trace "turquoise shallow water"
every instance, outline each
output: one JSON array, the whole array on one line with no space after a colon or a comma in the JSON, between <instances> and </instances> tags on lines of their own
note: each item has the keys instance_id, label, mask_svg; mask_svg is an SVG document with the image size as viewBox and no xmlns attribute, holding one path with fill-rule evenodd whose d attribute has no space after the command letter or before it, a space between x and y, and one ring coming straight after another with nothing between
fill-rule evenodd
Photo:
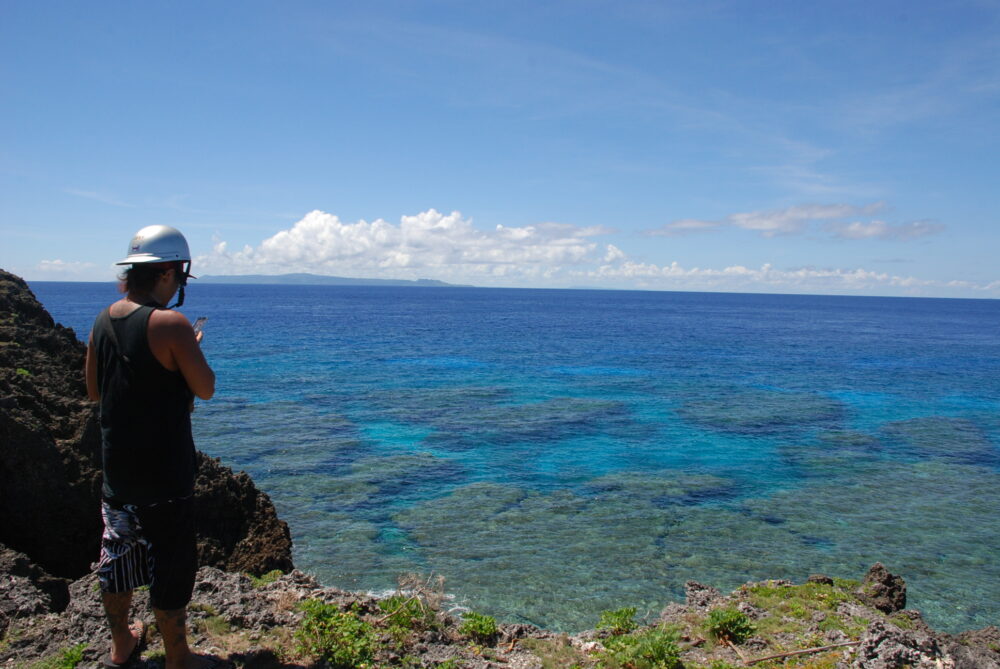
<instances>
[{"instance_id":1,"label":"turquoise shallow water","mask_svg":"<svg viewBox=\"0 0 1000 669\"><path fill-rule=\"evenodd\" d=\"M631 604L651 613L682 594L684 581L692 578L727 589L752 578L803 578L816 571L856 578L878 559L909 581L910 603L941 629L955 630L1000 623L1000 519L1000 303L995 301L537 290L242 286L192 286L184 313L209 316L204 348L219 377L217 396L194 413L198 447L249 474L268 492L293 530L296 563L338 587L390 589L399 573L438 572L461 604L498 616L571 631L593 626L602 610ZM31 286L55 318L84 335L99 307L115 298L112 285L37 283Z\"/></svg>"}]
</instances>

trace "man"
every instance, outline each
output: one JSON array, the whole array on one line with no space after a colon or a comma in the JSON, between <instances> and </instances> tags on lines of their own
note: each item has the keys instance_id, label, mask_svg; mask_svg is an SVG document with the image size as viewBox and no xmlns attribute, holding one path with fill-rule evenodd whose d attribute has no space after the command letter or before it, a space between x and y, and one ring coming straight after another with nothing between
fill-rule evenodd
<instances>
[{"instance_id":1,"label":"man","mask_svg":"<svg viewBox=\"0 0 1000 669\"><path fill-rule=\"evenodd\" d=\"M111 668L124 666L138 656L144 631L140 623L128 624L133 588L149 584L151 605L164 643L167 669L202 669L218 662L214 657L194 655L187 643L185 620L197 567L192 502L195 472L195 454L190 417L194 396L207 400L214 395L215 376L200 350L201 332L196 333L186 317L166 306L180 290L177 306L181 305L192 259L183 234L168 226L146 226L130 242L128 257L116 264L130 266L121 276L125 296L98 315L90 335L86 361L86 379L89 398L100 403L100 421L102 433L104 530L98 571L103 601L112 636L111 650L103 663Z\"/></svg>"}]
</instances>

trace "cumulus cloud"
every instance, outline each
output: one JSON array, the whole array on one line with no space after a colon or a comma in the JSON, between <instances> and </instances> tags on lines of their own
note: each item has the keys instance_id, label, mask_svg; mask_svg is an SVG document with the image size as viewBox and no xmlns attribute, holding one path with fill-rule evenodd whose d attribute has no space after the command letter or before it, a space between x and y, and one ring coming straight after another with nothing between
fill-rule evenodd
<instances>
[{"instance_id":1,"label":"cumulus cloud","mask_svg":"<svg viewBox=\"0 0 1000 669\"><path fill-rule=\"evenodd\" d=\"M603 260L606 263L613 263L625 259L626 256L622 250L611 244L606 246L606 252Z\"/></svg>"},{"instance_id":2,"label":"cumulus cloud","mask_svg":"<svg viewBox=\"0 0 1000 669\"><path fill-rule=\"evenodd\" d=\"M736 264L720 268L688 267L677 261L666 264L639 261L615 244L598 242L595 238L611 232L608 228L553 223L480 229L458 212L445 214L432 209L391 223L384 220L347 222L323 211L312 211L296 223L253 246L231 249L226 241L217 239L211 253L194 258L199 274L273 274L301 272L364 278L435 279L473 285L631 288L709 291L869 294L943 294L960 289L1000 294L1000 284L952 284L861 268L830 268L807 266L780 269L768 263L758 267ZM813 205L742 218L749 226L771 221L774 226L754 228L767 231L795 225L800 221L855 215L862 208L843 205ZM895 226L872 222L865 227L834 229L833 234L857 234L859 238L904 237L931 233L933 226Z\"/></svg>"},{"instance_id":3,"label":"cumulus cloud","mask_svg":"<svg viewBox=\"0 0 1000 669\"><path fill-rule=\"evenodd\" d=\"M432 209L412 216L402 216L398 225L383 220L344 222L334 215L317 210L309 213L289 229L280 231L257 246L231 251L225 241L217 241L211 253L195 260L208 274L308 272L382 278L418 278L432 274L437 278L507 277L512 278L551 276L563 267L605 260L609 262L623 255L619 249L610 246L602 250L592 238L610 232L604 227L583 227L552 222L518 227L498 225L490 230L480 230L458 212L446 214Z\"/></svg>"},{"instance_id":4,"label":"cumulus cloud","mask_svg":"<svg viewBox=\"0 0 1000 669\"><path fill-rule=\"evenodd\" d=\"M869 222L854 221L849 223L845 222L832 222L828 224L828 228L836 237L844 239L872 239L895 240L908 240L938 233L944 229L943 225L927 221L916 221L904 224L893 225L881 220L873 220Z\"/></svg>"}]
</instances>

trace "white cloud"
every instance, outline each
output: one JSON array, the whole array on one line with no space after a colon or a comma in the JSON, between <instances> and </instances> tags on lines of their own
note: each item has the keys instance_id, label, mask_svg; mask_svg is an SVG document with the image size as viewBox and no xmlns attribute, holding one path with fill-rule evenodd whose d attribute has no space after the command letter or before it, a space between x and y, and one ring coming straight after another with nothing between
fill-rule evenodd
<instances>
[{"instance_id":1,"label":"white cloud","mask_svg":"<svg viewBox=\"0 0 1000 669\"><path fill-rule=\"evenodd\" d=\"M398 225L381 220L344 223L337 216L313 210L289 229L278 232L255 248L247 246L238 251L230 251L225 241L218 241L210 254L196 258L195 262L206 274L307 272L381 278L418 278L430 275L444 279L460 277L464 280L499 278L527 278L552 276L564 267L600 261L600 246L589 238L610 232L601 226L584 228L567 224L545 223L520 227L497 226L492 230L480 230L458 212L445 215L433 209L415 215L402 217ZM613 258L622 251L609 247L602 256Z\"/></svg>"},{"instance_id":2,"label":"white cloud","mask_svg":"<svg viewBox=\"0 0 1000 669\"><path fill-rule=\"evenodd\" d=\"M94 263L88 262L67 262L60 259L42 260L36 265L35 270L51 274L64 275L77 275L89 273L98 266Z\"/></svg>"},{"instance_id":3,"label":"white cloud","mask_svg":"<svg viewBox=\"0 0 1000 669\"><path fill-rule=\"evenodd\" d=\"M647 234L655 236L673 236L706 230L718 227L723 224L717 221L713 221L693 219L681 219L664 225L656 229L647 232Z\"/></svg>"},{"instance_id":4,"label":"white cloud","mask_svg":"<svg viewBox=\"0 0 1000 669\"><path fill-rule=\"evenodd\" d=\"M938 233L944 229L943 225L927 221L916 221L904 224L893 225L881 220L873 220L869 222L854 221L849 223L843 222L835 222L828 224L828 227L835 236L844 239L872 239L895 240L907 240Z\"/></svg>"},{"instance_id":5,"label":"white cloud","mask_svg":"<svg viewBox=\"0 0 1000 669\"><path fill-rule=\"evenodd\" d=\"M762 236L771 237L781 234L791 234L800 232L813 222L834 220L859 215L869 215L884 208L884 203L877 202L872 204L860 207L844 204L823 205L819 204L800 205L777 210L737 213L728 217L728 222L737 227L758 231Z\"/></svg>"},{"instance_id":6,"label":"white cloud","mask_svg":"<svg viewBox=\"0 0 1000 669\"><path fill-rule=\"evenodd\" d=\"M271 274L302 272L353 277L416 279L427 278L484 286L566 287L584 285L596 287L708 291L960 296L961 291L1000 296L1000 284L936 281L862 268L826 268L809 266L780 269L768 263L757 267L735 264L721 268L687 267L676 261L666 264L638 261L613 243L599 244L594 237L612 232L603 226L583 227L561 223L544 223L515 227L500 225L483 231L458 212L444 214L432 209L391 223L384 220L345 222L331 214L315 210L290 227L254 245L231 251L226 241L217 240L211 253L194 258L197 274ZM881 204L862 207L843 205L811 205L749 216L746 220L773 220L777 227L801 220L818 220L876 210ZM922 226L868 225L868 236L926 234Z\"/></svg>"},{"instance_id":7,"label":"white cloud","mask_svg":"<svg viewBox=\"0 0 1000 669\"><path fill-rule=\"evenodd\" d=\"M687 269L675 261L666 265L626 261L616 265L603 265L584 274L588 279L623 280L633 282L640 287L652 289L782 292L799 293L854 293L911 291L922 288L954 287L941 282L929 281L859 268L850 269L805 267L789 269L778 269L768 263L757 268L735 265L719 269L692 267Z\"/></svg>"},{"instance_id":8,"label":"white cloud","mask_svg":"<svg viewBox=\"0 0 1000 669\"><path fill-rule=\"evenodd\" d=\"M609 243L606 248L606 252L603 260L606 263L612 263L627 258L623 251L617 247Z\"/></svg>"},{"instance_id":9,"label":"white cloud","mask_svg":"<svg viewBox=\"0 0 1000 669\"><path fill-rule=\"evenodd\" d=\"M91 262L73 261L66 261L62 259L43 259L32 266L20 268L16 267L8 267L7 269L23 276L28 280L47 281L106 281L114 277L119 268L100 265Z\"/></svg>"},{"instance_id":10,"label":"white cloud","mask_svg":"<svg viewBox=\"0 0 1000 669\"><path fill-rule=\"evenodd\" d=\"M754 231L767 238L806 232L813 224L822 223L824 229L836 238L852 240L869 239L898 240L903 241L940 232L944 229L943 225L927 221L918 221L902 224L892 224L878 219L849 221L844 220L857 217L869 217L884 210L886 206L884 202L876 202L860 206L846 204L807 204L778 209L734 213L719 221L682 218L645 233L654 236L670 236L714 229L728 226Z\"/></svg>"}]
</instances>

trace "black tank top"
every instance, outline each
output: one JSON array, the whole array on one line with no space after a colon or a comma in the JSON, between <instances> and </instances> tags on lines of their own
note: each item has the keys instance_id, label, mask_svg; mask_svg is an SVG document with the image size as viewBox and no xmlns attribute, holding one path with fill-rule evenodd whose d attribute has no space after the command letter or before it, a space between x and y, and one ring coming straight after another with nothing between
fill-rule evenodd
<instances>
[{"instance_id":1,"label":"black tank top","mask_svg":"<svg viewBox=\"0 0 1000 669\"><path fill-rule=\"evenodd\" d=\"M147 330L149 318L156 307L145 305L122 317L111 317L107 308L98 317L92 330L93 344L97 359L103 463L103 496L113 504L146 505L192 495L195 472L195 451L192 437L189 405L193 395L180 372L167 370L153 355L148 345Z\"/></svg>"}]
</instances>

